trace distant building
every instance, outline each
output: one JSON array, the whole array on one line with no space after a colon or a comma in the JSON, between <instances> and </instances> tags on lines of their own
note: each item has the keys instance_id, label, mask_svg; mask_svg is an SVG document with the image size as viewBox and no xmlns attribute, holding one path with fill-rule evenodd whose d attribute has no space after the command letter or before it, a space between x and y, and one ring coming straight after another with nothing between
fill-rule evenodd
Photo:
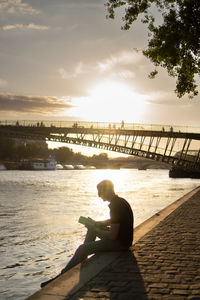
<instances>
[{"instance_id":1,"label":"distant building","mask_svg":"<svg viewBox=\"0 0 200 300\"><path fill-rule=\"evenodd\" d=\"M22 170L56 170L56 164L57 164L56 160L51 158L52 159L37 159L25 161L21 162L21 164L19 168Z\"/></svg>"},{"instance_id":2,"label":"distant building","mask_svg":"<svg viewBox=\"0 0 200 300\"><path fill-rule=\"evenodd\" d=\"M24 139L20 138L22 139L18 139L14 140L16 141L16 146L22 146L22 145L26 146L27 144L31 145L32 144L37 144L39 146L46 148L48 148L48 143L47 145L46 141L40 140L34 140Z\"/></svg>"}]
</instances>

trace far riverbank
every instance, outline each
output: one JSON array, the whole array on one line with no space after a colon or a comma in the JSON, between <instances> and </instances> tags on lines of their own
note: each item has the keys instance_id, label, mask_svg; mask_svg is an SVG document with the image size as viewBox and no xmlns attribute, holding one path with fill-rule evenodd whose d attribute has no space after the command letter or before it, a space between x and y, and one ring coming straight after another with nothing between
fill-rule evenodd
<instances>
[{"instance_id":1,"label":"far riverbank","mask_svg":"<svg viewBox=\"0 0 200 300\"><path fill-rule=\"evenodd\" d=\"M76 161L71 160L64 162L66 163L58 162L61 166L67 165L71 165L74 166L81 165L87 168L93 167L97 169L136 169L142 170L151 169L165 169L169 170L170 166L164 163L147 159L146 158L134 157L121 158L121 157L117 158L95 159L97 158L93 159L91 156L91 158L83 159ZM18 170L22 169L23 165L26 165L27 167L26 169L32 169L28 167L30 162L32 160L10 161L6 160L4 161L0 161L1 165L4 165L7 170Z\"/></svg>"}]
</instances>

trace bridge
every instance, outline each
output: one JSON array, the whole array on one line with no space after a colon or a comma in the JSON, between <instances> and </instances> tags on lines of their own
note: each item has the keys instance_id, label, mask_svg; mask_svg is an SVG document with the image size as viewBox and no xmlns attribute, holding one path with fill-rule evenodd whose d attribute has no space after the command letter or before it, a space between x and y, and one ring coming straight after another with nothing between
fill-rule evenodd
<instances>
[{"instance_id":1,"label":"bridge","mask_svg":"<svg viewBox=\"0 0 200 300\"><path fill-rule=\"evenodd\" d=\"M69 121L0 121L0 136L15 138L56 142L61 142L71 144L97 148L150 159L166 163L173 167L182 169L188 171L200 172L200 128L196 127L190 127L162 125L155 125L123 123L89 122Z\"/></svg>"}]
</instances>

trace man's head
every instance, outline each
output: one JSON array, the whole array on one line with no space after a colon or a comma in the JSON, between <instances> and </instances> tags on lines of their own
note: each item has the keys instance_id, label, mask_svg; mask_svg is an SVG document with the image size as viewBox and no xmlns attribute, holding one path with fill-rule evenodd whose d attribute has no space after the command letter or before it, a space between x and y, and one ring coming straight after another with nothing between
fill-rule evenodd
<instances>
[{"instance_id":1,"label":"man's head","mask_svg":"<svg viewBox=\"0 0 200 300\"><path fill-rule=\"evenodd\" d=\"M108 180L104 180L102 181L97 185L98 195L100 197L105 201L111 201L113 197L115 194L114 190L114 186L112 182L113 181Z\"/></svg>"}]
</instances>

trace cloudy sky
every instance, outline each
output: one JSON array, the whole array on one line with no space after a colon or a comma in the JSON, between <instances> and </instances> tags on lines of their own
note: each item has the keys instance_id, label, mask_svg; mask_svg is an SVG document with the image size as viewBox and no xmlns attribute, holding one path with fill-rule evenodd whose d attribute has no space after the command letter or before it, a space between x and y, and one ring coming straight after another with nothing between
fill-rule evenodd
<instances>
[{"instance_id":1,"label":"cloudy sky","mask_svg":"<svg viewBox=\"0 0 200 300\"><path fill-rule=\"evenodd\" d=\"M128 31L121 31L122 24L120 11L115 20L106 19L105 0L0 0L0 120L10 119L17 120L27 119L42 120L81 120L119 122L124 121L129 122L178 125L199 126L200 96L190 101L187 97L179 100L174 92L176 81L168 76L165 70L159 70L159 75L153 80L148 78L148 74L154 69L153 65L142 55L141 50L147 46L147 33L143 24L137 23Z\"/></svg>"}]
</instances>

